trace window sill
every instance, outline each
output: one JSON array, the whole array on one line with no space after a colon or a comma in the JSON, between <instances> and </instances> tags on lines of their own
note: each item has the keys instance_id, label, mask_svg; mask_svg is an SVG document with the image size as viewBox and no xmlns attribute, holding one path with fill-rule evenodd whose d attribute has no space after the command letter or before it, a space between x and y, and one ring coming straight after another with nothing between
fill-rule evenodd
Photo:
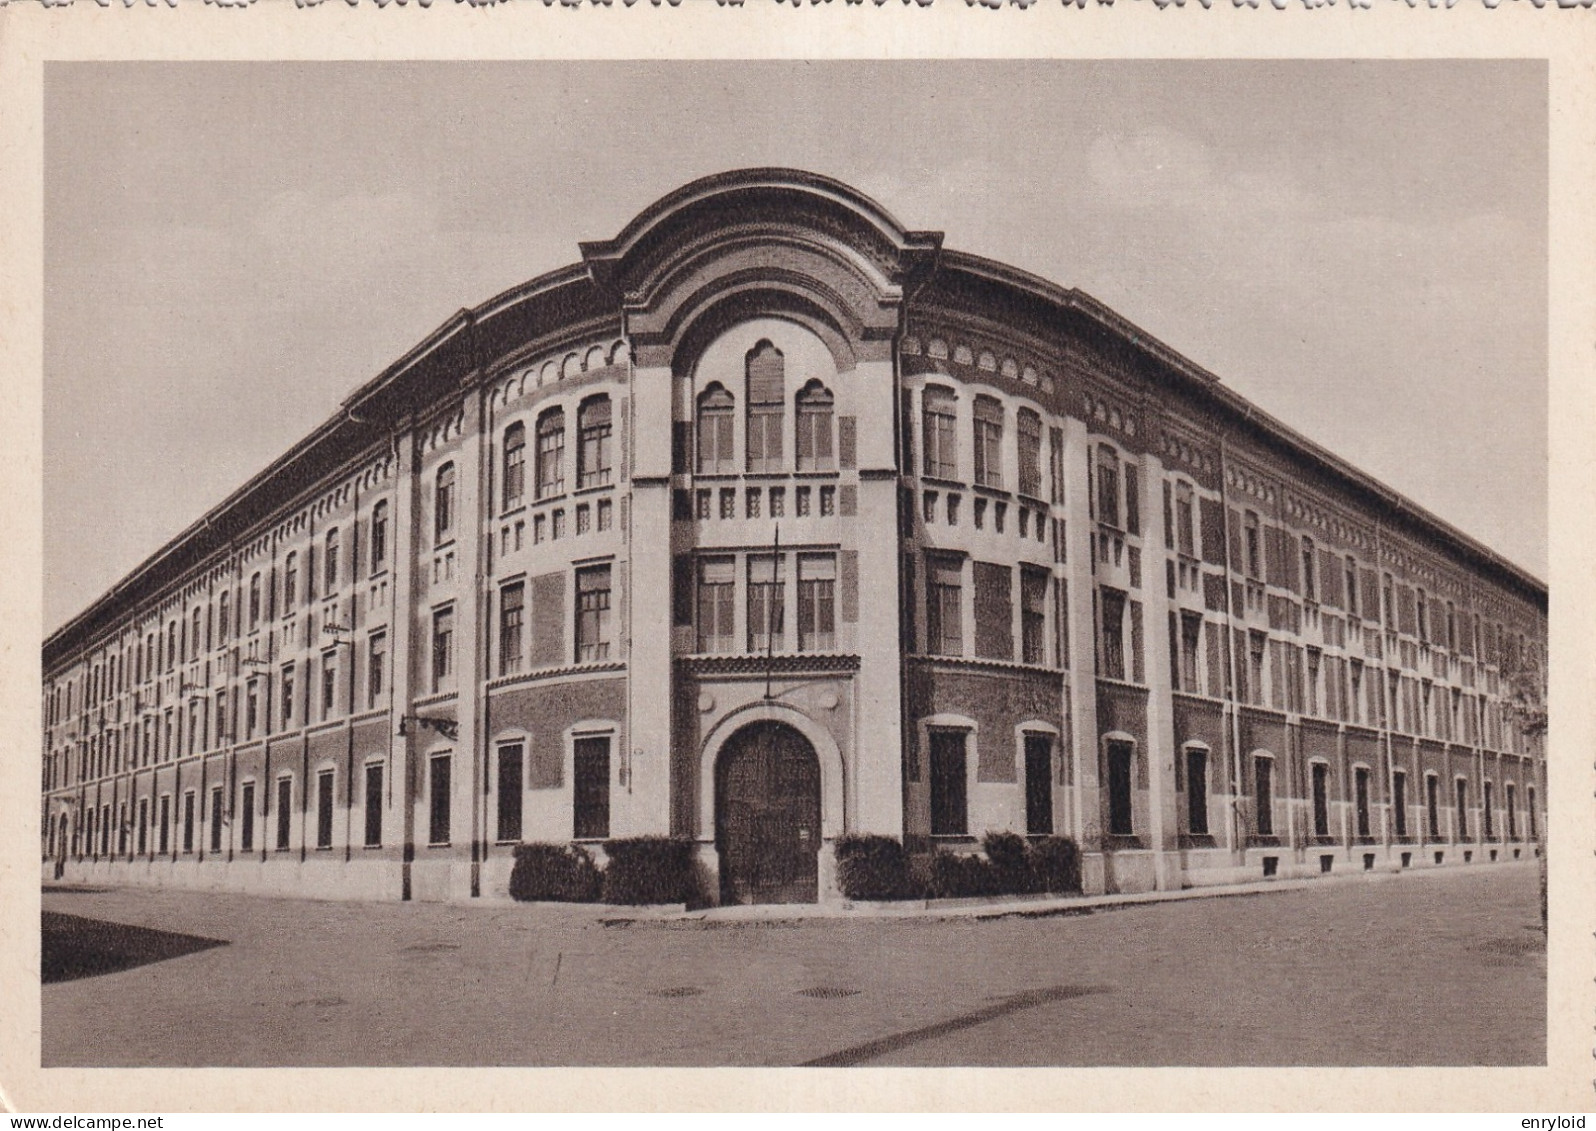
<instances>
[{"instance_id":1,"label":"window sill","mask_svg":"<svg viewBox=\"0 0 1596 1131\"><path fill-rule=\"evenodd\" d=\"M595 494L614 490L616 484L613 482L605 482L579 487L572 493L575 496L590 496Z\"/></svg>"},{"instance_id":2,"label":"window sill","mask_svg":"<svg viewBox=\"0 0 1596 1131\"><path fill-rule=\"evenodd\" d=\"M956 490L969 490L968 486L961 481L925 474L919 477L921 482L926 485L937 488Z\"/></svg>"},{"instance_id":3,"label":"window sill","mask_svg":"<svg viewBox=\"0 0 1596 1131\"><path fill-rule=\"evenodd\" d=\"M528 508L526 502L522 500L505 507L501 512L499 516L501 520L524 514Z\"/></svg>"}]
</instances>

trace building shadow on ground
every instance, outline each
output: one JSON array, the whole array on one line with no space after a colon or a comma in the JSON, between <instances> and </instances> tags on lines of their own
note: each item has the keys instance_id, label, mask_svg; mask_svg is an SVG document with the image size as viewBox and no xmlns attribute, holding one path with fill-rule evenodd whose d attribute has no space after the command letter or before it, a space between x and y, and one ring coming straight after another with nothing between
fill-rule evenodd
<instances>
[{"instance_id":1,"label":"building shadow on ground","mask_svg":"<svg viewBox=\"0 0 1596 1131\"><path fill-rule=\"evenodd\" d=\"M225 945L227 941L116 923L44 910L42 917L41 975L44 985L114 973Z\"/></svg>"}]
</instances>

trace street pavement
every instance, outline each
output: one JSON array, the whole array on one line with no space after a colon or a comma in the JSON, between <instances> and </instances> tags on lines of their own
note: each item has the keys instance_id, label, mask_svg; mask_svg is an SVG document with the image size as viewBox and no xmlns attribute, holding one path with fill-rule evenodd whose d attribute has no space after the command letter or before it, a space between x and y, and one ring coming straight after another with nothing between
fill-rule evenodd
<instances>
[{"instance_id":1,"label":"street pavement","mask_svg":"<svg viewBox=\"0 0 1596 1131\"><path fill-rule=\"evenodd\" d=\"M55 931L72 928L65 915L226 942L206 949L173 945L172 956L42 986L43 1066L850 1065L1520 1065L1545 1063L1546 965L1534 865L1507 864L1330 880L1297 890L1134 905L1077 916L981 918L604 919L583 906L342 903L146 890L46 890L42 903Z\"/></svg>"}]
</instances>

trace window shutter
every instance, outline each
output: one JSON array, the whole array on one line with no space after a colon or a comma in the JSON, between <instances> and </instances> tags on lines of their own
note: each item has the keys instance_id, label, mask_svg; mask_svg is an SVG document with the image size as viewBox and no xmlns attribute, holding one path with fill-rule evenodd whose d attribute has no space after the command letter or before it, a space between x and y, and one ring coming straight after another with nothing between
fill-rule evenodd
<instances>
[{"instance_id":1,"label":"window shutter","mask_svg":"<svg viewBox=\"0 0 1596 1131\"><path fill-rule=\"evenodd\" d=\"M1417 624L1415 595L1413 587L1404 584L1397 587L1398 622L1399 631L1405 634L1412 635L1416 634Z\"/></svg>"},{"instance_id":2,"label":"window shutter","mask_svg":"<svg viewBox=\"0 0 1596 1131\"><path fill-rule=\"evenodd\" d=\"M1303 582L1301 576L1301 547L1298 537L1288 531L1282 530L1282 550L1284 558L1286 586L1300 596L1303 592Z\"/></svg>"},{"instance_id":3,"label":"window shutter","mask_svg":"<svg viewBox=\"0 0 1596 1131\"><path fill-rule=\"evenodd\" d=\"M840 553L839 573L838 614L843 623L855 623L858 619L858 551L845 550Z\"/></svg>"},{"instance_id":4,"label":"window shutter","mask_svg":"<svg viewBox=\"0 0 1596 1131\"><path fill-rule=\"evenodd\" d=\"M838 487L838 514L845 517L855 516L857 512L858 488L850 484Z\"/></svg>"},{"instance_id":5,"label":"window shutter","mask_svg":"<svg viewBox=\"0 0 1596 1131\"><path fill-rule=\"evenodd\" d=\"M1359 573L1361 588L1361 599L1360 606L1364 619L1374 622L1379 622L1382 615L1380 600L1379 581L1377 572L1372 569L1362 569Z\"/></svg>"},{"instance_id":6,"label":"window shutter","mask_svg":"<svg viewBox=\"0 0 1596 1131\"><path fill-rule=\"evenodd\" d=\"M1240 512L1232 508L1228 515L1228 525L1230 557L1230 568L1237 573L1245 573L1246 567L1242 534L1242 525Z\"/></svg>"},{"instance_id":7,"label":"window shutter","mask_svg":"<svg viewBox=\"0 0 1596 1131\"><path fill-rule=\"evenodd\" d=\"M782 353L768 341L761 341L747 356L746 367L749 404L781 404L784 400L784 359Z\"/></svg>"},{"instance_id":8,"label":"window shutter","mask_svg":"<svg viewBox=\"0 0 1596 1131\"><path fill-rule=\"evenodd\" d=\"M673 624L677 626L690 626L693 622L693 600L694 590L693 567L694 558L688 554L678 554L673 558L672 595Z\"/></svg>"},{"instance_id":9,"label":"window shutter","mask_svg":"<svg viewBox=\"0 0 1596 1131\"><path fill-rule=\"evenodd\" d=\"M1286 557L1286 550L1284 532L1281 528L1266 524L1264 528L1265 578L1269 584L1282 587L1287 586Z\"/></svg>"},{"instance_id":10,"label":"window shutter","mask_svg":"<svg viewBox=\"0 0 1596 1131\"><path fill-rule=\"evenodd\" d=\"M565 660L564 624L565 596L565 575L562 570L534 577L531 582L531 610L532 644L531 653L533 666L556 666Z\"/></svg>"},{"instance_id":11,"label":"window shutter","mask_svg":"<svg viewBox=\"0 0 1596 1131\"><path fill-rule=\"evenodd\" d=\"M1009 566L975 561L973 569L976 638L975 653L980 658L1008 660L1013 658L1012 597L1012 571Z\"/></svg>"},{"instance_id":12,"label":"window shutter","mask_svg":"<svg viewBox=\"0 0 1596 1131\"><path fill-rule=\"evenodd\" d=\"M841 415L837 417L838 439L838 458L840 469L854 469L857 463L856 418L851 415Z\"/></svg>"},{"instance_id":13,"label":"window shutter","mask_svg":"<svg viewBox=\"0 0 1596 1131\"><path fill-rule=\"evenodd\" d=\"M1201 529L1201 552L1203 560L1208 564L1221 565L1225 564L1224 527L1224 510L1221 502L1203 497L1199 502L1199 510Z\"/></svg>"}]
</instances>

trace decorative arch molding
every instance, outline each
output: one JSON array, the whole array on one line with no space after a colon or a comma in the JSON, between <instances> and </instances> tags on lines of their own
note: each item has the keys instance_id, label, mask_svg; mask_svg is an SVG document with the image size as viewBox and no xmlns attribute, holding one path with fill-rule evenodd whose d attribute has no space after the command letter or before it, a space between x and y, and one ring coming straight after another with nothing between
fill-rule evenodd
<instances>
[{"instance_id":1,"label":"decorative arch molding","mask_svg":"<svg viewBox=\"0 0 1596 1131\"><path fill-rule=\"evenodd\" d=\"M749 724L760 722L784 723L797 731L808 741L818 760L821 780L821 834L824 839L832 839L846 832L845 802L846 772L840 749L828 731L809 716L791 706L771 701L756 701L735 709L718 721L705 738L700 756L698 815L698 835L702 840L712 837L715 826L716 768L720 753L730 739Z\"/></svg>"}]
</instances>

